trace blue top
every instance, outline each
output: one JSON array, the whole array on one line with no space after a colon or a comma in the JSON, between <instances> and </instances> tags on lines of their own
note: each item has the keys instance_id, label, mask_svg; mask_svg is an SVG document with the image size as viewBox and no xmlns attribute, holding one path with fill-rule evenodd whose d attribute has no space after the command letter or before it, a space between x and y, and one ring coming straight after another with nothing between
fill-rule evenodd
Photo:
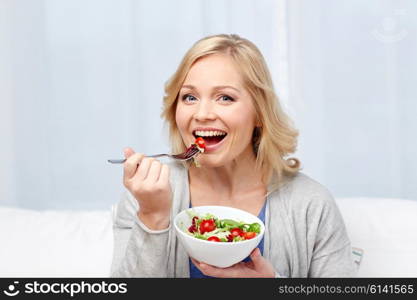
<instances>
[{"instance_id":1,"label":"blue top","mask_svg":"<svg viewBox=\"0 0 417 300\"><path fill-rule=\"evenodd\" d=\"M190 276L190 278L212 278L214 277L204 275L193 263L190 258L189 260ZM266 200L258 216L258 217L262 222L266 222L265 221L265 220ZM263 255L264 241L264 236L257 247L258 247L262 255ZM242 261L246 262L249 261L250 257L249 256ZM190 206L191 208L191 204L190 202Z\"/></svg>"}]
</instances>

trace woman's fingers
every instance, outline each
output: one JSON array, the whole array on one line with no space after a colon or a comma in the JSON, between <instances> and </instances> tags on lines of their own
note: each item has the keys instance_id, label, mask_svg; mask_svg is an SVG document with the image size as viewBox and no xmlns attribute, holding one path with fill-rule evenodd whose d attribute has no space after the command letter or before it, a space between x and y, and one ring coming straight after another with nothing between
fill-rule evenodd
<instances>
[{"instance_id":1,"label":"woman's fingers","mask_svg":"<svg viewBox=\"0 0 417 300\"><path fill-rule=\"evenodd\" d=\"M128 148L123 149L123 153L126 159L126 160L123 166L123 173L124 171L123 179L126 183L126 180L132 177L135 175L137 167L138 167L138 163L140 160L139 156L133 157L135 153L132 148L126 147Z\"/></svg>"},{"instance_id":2,"label":"woman's fingers","mask_svg":"<svg viewBox=\"0 0 417 300\"><path fill-rule=\"evenodd\" d=\"M198 261L193 258L191 258L192 261L197 268L205 275L213 277L225 278L232 277L237 277L238 271L241 267L239 264L233 265L232 267L224 268L218 268Z\"/></svg>"},{"instance_id":3,"label":"woman's fingers","mask_svg":"<svg viewBox=\"0 0 417 300\"><path fill-rule=\"evenodd\" d=\"M238 264L231 266L233 267L224 268L220 268L203 263L199 263L199 265L197 265L197 269L198 267L202 273L208 276L222 278L232 278L241 277L240 275L242 268L242 266Z\"/></svg>"},{"instance_id":4,"label":"woman's fingers","mask_svg":"<svg viewBox=\"0 0 417 300\"><path fill-rule=\"evenodd\" d=\"M209 276L225 278L242 277L252 278L253 277L274 277L275 273L273 268L271 264L261 255L259 248L257 248L250 254L251 260L250 262L241 262L234 265L230 267L224 268L219 268L203 263L199 262L194 259L191 259L196 267L204 274Z\"/></svg>"},{"instance_id":5,"label":"woman's fingers","mask_svg":"<svg viewBox=\"0 0 417 300\"><path fill-rule=\"evenodd\" d=\"M126 159L128 158L135 153L133 149L129 147L125 148L123 152L124 152L124 155Z\"/></svg>"},{"instance_id":6,"label":"woman's fingers","mask_svg":"<svg viewBox=\"0 0 417 300\"><path fill-rule=\"evenodd\" d=\"M269 264L267 260L264 258L260 252L259 248L255 248L250 255L251 261L253 263L253 267L256 269L261 269L268 265Z\"/></svg>"},{"instance_id":7,"label":"woman's fingers","mask_svg":"<svg viewBox=\"0 0 417 300\"><path fill-rule=\"evenodd\" d=\"M142 154L136 153L129 156L125 162L124 167L125 179L130 180L130 179L144 181L144 180L155 183L161 180L166 180L169 175L169 167L166 165L162 165L159 161L152 158L147 158ZM162 176L160 179L160 174Z\"/></svg>"},{"instance_id":8,"label":"woman's fingers","mask_svg":"<svg viewBox=\"0 0 417 300\"><path fill-rule=\"evenodd\" d=\"M158 183L169 183L169 178L170 170L168 166L168 165L163 164L161 167L160 173L158 181Z\"/></svg>"},{"instance_id":9,"label":"woman's fingers","mask_svg":"<svg viewBox=\"0 0 417 300\"><path fill-rule=\"evenodd\" d=\"M159 179L162 165L161 164L158 160L153 160L150 166L146 179L146 181L152 184L155 184L158 180Z\"/></svg>"},{"instance_id":10,"label":"woman's fingers","mask_svg":"<svg viewBox=\"0 0 417 300\"><path fill-rule=\"evenodd\" d=\"M158 189L164 188L169 181L169 166L161 164L158 160L144 156L145 155L140 153L136 153L130 148L124 148L124 154L126 158L126 162L124 164L124 182L126 187L130 186L131 187L139 188L141 186L147 189L147 190L153 186Z\"/></svg>"},{"instance_id":11,"label":"woman's fingers","mask_svg":"<svg viewBox=\"0 0 417 300\"><path fill-rule=\"evenodd\" d=\"M141 161L137 171L133 178L136 182L136 180L143 181L147 178L150 168L152 164L155 159L153 158L143 157L143 159Z\"/></svg>"},{"instance_id":12,"label":"woman's fingers","mask_svg":"<svg viewBox=\"0 0 417 300\"><path fill-rule=\"evenodd\" d=\"M129 156L124 164L124 180L125 182L129 180L135 175L138 168L138 165L140 165L144 155L139 153L136 153Z\"/></svg>"},{"instance_id":13,"label":"woman's fingers","mask_svg":"<svg viewBox=\"0 0 417 300\"><path fill-rule=\"evenodd\" d=\"M253 269L260 274L262 274L262 277L275 277L275 272L270 262L262 256L262 255L259 248L257 248L251 253L250 257L253 264Z\"/></svg>"}]
</instances>

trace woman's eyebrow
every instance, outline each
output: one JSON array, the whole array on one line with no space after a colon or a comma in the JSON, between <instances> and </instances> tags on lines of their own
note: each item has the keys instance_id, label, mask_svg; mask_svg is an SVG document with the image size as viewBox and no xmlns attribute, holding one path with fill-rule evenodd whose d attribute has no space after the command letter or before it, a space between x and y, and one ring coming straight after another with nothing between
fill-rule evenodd
<instances>
[{"instance_id":1,"label":"woman's eyebrow","mask_svg":"<svg viewBox=\"0 0 417 300\"><path fill-rule=\"evenodd\" d=\"M230 85L223 85L221 86L215 86L214 89L217 90L223 89L227 88L232 89L239 93L240 93L240 90Z\"/></svg>"},{"instance_id":2,"label":"woman's eyebrow","mask_svg":"<svg viewBox=\"0 0 417 300\"><path fill-rule=\"evenodd\" d=\"M184 85L180 88L182 89L187 88L193 90L197 89L193 86L191 85Z\"/></svg>"},{"instance_id":3,"label":"woman's eyebrow","mask_svg":"<svg viewBox=\"0 0 417 300\"><path fill-rule=\"evenodd\" d=\"M213 87L213 90L219 90L223 89L228 88L232 89L239 93L240 93L240 90L230 85L220 85L222 86L217 86ZM187 88L191 90L197 90L195 86L191 85L184 85L180 88Z\"/></svg>"}]
</instances>

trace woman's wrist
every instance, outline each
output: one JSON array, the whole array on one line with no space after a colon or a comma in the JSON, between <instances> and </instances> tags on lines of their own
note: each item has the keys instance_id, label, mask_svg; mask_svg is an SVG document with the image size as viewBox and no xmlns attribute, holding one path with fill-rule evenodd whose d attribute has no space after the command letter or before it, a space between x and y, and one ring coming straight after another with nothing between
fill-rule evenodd
<instances>
[{"instance_id":1,"label":"woman's wrist","mask_svg":"<svg viewBox=\"0 0 417 300\"><path fill-rule=\"evenodd\" d=\"M142 223L148 228L152 230L163 230L168 228L170 224L170 217L169 213L167 214L151 213L147 213L141 212L140 209L137 213L137 216Z\"/></svg>"}]
</instances>

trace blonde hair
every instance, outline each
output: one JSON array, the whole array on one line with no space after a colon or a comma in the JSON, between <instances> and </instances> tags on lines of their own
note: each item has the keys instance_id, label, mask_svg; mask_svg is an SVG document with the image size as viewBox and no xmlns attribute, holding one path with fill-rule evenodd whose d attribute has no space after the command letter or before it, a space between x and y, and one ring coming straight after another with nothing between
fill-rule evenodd
<instances>
[{"instance_id":1,"label":"blonde hair","mask_svg":"<svg viewBox=\"0 0 417 300\"><path fill-rule=\"evenodd\" d=\"M206 37L196 42L188 51L183 58L178 68L171 78L165 83L165 95L163 99L163 111L161 116L168 123L170 140L173 153L183 152L187 147L184 143L177 127L175 115L178 95L182 85L192 65L199 59L209 55L221 53L230 56L240 70L244 81L244 85L251 96L256 113L256 117L261 126L255 128L253 134L253 147L256 158L256 168L261 170L263 183L270 185L268 194L279 188L284 181L284 177L293 176L300 170L300 161L296 158L284 158L289 154L296 152L298 132L293 126L290 119L283 110L274 91L272 80L267 66L262 54L252 42L235 34L228 35L221 34ZM184 166L189 167L189 163L184 163Z\"/></svg>"}]
</instances>

